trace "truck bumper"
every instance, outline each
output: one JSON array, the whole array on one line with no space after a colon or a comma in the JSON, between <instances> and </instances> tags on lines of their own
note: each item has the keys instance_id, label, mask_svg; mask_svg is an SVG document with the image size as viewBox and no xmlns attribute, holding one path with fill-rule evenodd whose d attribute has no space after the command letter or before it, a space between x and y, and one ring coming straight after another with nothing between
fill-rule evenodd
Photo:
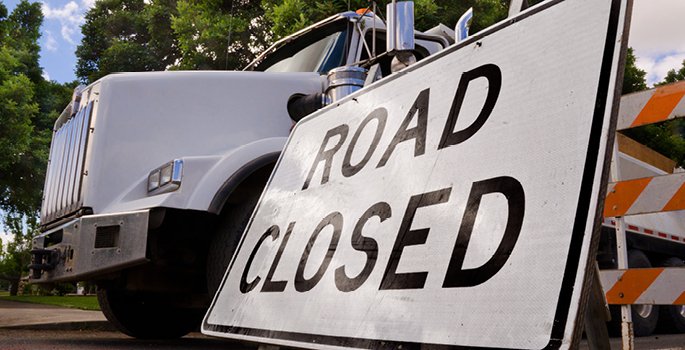
<instances>
[{"instance_id":1,"label":"truck bumper","mask_svg":"<svg viewBox=\"0 0 685 350\"><path fill-rule=\"evenodd\" d=\"M146 254L149 218L150 214L149 210L102 215L89 215L78 218L43 233L33 239L32 259L30 277L31 283L69 282L96 279L100 276L114 272L130 266L141 264L147 261Z\"/></svg>"}]
</instances>

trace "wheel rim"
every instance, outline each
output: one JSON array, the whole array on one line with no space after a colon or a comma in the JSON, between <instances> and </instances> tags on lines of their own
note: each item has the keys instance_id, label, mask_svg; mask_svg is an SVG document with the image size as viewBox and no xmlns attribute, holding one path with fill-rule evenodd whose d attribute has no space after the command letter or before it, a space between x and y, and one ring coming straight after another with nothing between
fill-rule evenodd
<instances>
[{"instance_id":1,"label":"wheel rim","mask_svg":"<svg viewBox=\"0 0 685 350\"><path fill-rule=\"evenodd\" d=\"M679 313L681 317L685 318L685 305L681 305L679 308Z\"/></svg>"},{"instance_id":2,"label":"wheel rim","mask_svg":"<svg viewBox=\"0 0 685 350\"><path fill-rule=\"evenodd\" d=\"M638 315L642 318L647 318L651 315L653 307L652 305L634 305L635 310ZM681 313L685 312L684 308L681 308Z\"/></svg>"}]
</instances>

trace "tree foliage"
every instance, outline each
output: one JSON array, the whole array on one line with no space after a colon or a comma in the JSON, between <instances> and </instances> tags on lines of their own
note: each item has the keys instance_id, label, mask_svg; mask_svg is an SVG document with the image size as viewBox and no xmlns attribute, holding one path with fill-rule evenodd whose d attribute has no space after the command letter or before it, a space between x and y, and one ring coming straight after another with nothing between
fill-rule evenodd
<instances>
[{"instance_id":1,"label":"tree foliage","mask_svg":"<svg viewBox=\"0 0 685 350\"><path fill-rule=\"evenodd\" d=\"M348 2L340 0L311 1L307 0L245 0L241 1L223 0L99 0L86 15L86 21L82 28L83 39L77 50L77 76L85 83L91 82L109 73L123 71L145 71L171 69L233 70L242 68L271 43L278 39L334 14L348 10ZM415 0L417 30L426 30L441 22L453 27L461 15L470 7L474 7L475 15L471 31L477 31L506 17L508 0L466 0L457 2L442 0ZM371 2L364 0L350 0L349 9L354 10L368 6ZM378 11L381 15L385 10L385 2L379 2Z\"/></svg>"},{"instance_id":2,"label":"tree foliage","mask_svg":"<svg viewBox=\"0 0 685 350\"><path fill-rule=\"evenodd\" d=\"M643 144L665 156L675 161L677 166L685 166L685 140L682 135L685 131L685 121L681 119L675 119L656 124L647 125L623 131L625 135ZM641 91L647 89L646 79L646 72L636 66L636 57L632 48L629 48L627 54L623 85L623 94ZM664 81L655 85L660 85L677 81L679 73L685 73L685 61L683 67L680 71L674 69L669 72ZM683 74L680 74L680 80L683 80Z\"/></svg>"},{"instance_id":3,"label":"tree foliage","mask_svg":"<svg viewBox=\"0 0 685 350\"><path fill-rule=\"evenodd\" d=\"M39 29L42 22L42 14L38 3L30 3L24 0L19 3L9 16L1 17L2 35L0 49L0 209L6 211L29 212L36 208L40 200L40 193L36 195L31 187L24 179L31 176L31 172L19 173L19 167L41 150L34 137L36 132L34 121L40 118L40 109L35 97L35 86L43 80L38 62L38 48ZM1 13L7 14L6 7L0 3Z\"/></svg>"},{"instance_id":4,"label":"tree foliage","mask_svg":"<svg viewBox=\"0 0 685 350\"><path fill-rule=\"evenodd\" d=\"M52 126L59 110L65 106L71 96L71 86L47 81L42 77L42 69L39 64L39 48L40 29L43 19L40 3L21 0L12 12L8 13L7 8L0 1L0 214L0 228L14 236L14 241L0 250L0 279L10 280L14 293L21 276L27 272L30 240L38 225L37 215L40 204L51 134Z\"/></svg>"},{"instance_id":5,"label":"tree foliage","mask_svg":"<svg viewBox=\"0 0 685 350\"><path fill-rule=\"evenodd\" d=\"M99 0L87 13L82 27L83 39L76 51L77 61L76 74L84 83L92 82L108 74L116 72L164 70L178 59L178 48L171 31L170 17L176 12L176 0L159 0L155 1L135 0Z\"/></svg>"},{"instance_id":6,"label":"tree foliage","mask_svg":"<svg viewBox=\"0 0 685 350\"><path fill-rule=\"evenodd\" d=\"M264 19L261 1L250 0L244 1L198 0L179 0L177 6L178 14L172 18L172 28L178 40L181 56L178 68L185 69L233 70L242 68L254 58L258 52L265 48L270 38Z\"/></svg>"},{"instance_id":7,"label":"tree foliage","mask_svg":"<svg viewBox=\"0 0 685 350\"><path fill-rule=\"evenodd\" d=\"M647 89L646 78L646 72L643 70L637 67L636 63L637 59L632 48L629 47L627 52L626 59L622 91L624 95L625 94L641 91Z\"/></svg>"},{"instance_id":8,"label":"tree foliage","mask_svg":"<svg viewBox=\"0 0 685 350\"><path fill-rule=\"evenodd\" d=\"M672 69L668 71L662 82L661 82L654 85L663 85L685 80L685 60L682 61L681 67Z\"/></svg>"},{"instance_id":9,"label":"tree foliage","mask_svg":"<svg viewBox=\"0 0 685 350\"><path fill-rule=\"evenodd\" d=\"M476 32L507 17L509 0L467 0L458 2L443 0L415 0L415 25L418 30L427 30L440 23L453 27L464 12L470 7L474 7L474 15L471 32ZM348 3L344 1L325 0L316 2L303 0L263 0L267 20L272 23L272 30L275 38L280 38L336 13L348 10ZM369 1L357 0L350 2L349 10L354 10L369 6ZM386 2L379 1L377 11L380 16L384 15Z\"/></svg>"},{"instance_id":10,"label":"tree foliage","mask_svg":"<svg viewBox=\"0 0 685 350\"><path fill-rule=\"evenodd\" d=\"M17 295L19 283L22 277L28 273L28 266L31 261L30 251L31 243L31 239L37 231L38 224L35 216L27 218L21 215L7 215L2 222L9 233L14 233L13 240L5 246L0 245L0 279L10 282L10 295Z\"/></svg>"}]
</instances>

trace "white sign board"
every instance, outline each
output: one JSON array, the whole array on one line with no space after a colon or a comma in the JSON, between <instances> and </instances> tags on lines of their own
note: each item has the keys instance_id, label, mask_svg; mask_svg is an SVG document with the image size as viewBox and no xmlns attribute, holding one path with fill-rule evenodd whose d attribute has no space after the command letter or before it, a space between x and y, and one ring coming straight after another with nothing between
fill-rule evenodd
<instances>
[{"instance_id":1,"label":"white sign board","mask_svg":"<svg viewBox=\"0 0 685 350\"><path fill-rule=\"evenodd\" d=\"M378 83L300 122L293 132L203 324L204 334L307 348L415 348L419 345L533 349L568 347L573 335L588 262L589 242L598 221L597 210L611 121L616 75L627 0L564 0L547 2L412 67Z\"/></svg>"}]
</instances>

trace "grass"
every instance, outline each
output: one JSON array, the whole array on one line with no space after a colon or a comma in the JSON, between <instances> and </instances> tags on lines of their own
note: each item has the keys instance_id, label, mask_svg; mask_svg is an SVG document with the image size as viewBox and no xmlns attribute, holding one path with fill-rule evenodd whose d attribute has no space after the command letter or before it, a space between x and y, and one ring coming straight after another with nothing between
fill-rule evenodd
<instances>
[{"instance_id":1,"label":"grass","mask_svg":"<svg viewBox=\"0 0 685 350\"><path fill-rule=\"evenodd\" d=\"M2 293L0 296L0 300L23 302L32 303L53 305L57 306L87 310L100 310L100 308L96 296L8 296L8 293Z\"/></svg>"}]
</instances>

